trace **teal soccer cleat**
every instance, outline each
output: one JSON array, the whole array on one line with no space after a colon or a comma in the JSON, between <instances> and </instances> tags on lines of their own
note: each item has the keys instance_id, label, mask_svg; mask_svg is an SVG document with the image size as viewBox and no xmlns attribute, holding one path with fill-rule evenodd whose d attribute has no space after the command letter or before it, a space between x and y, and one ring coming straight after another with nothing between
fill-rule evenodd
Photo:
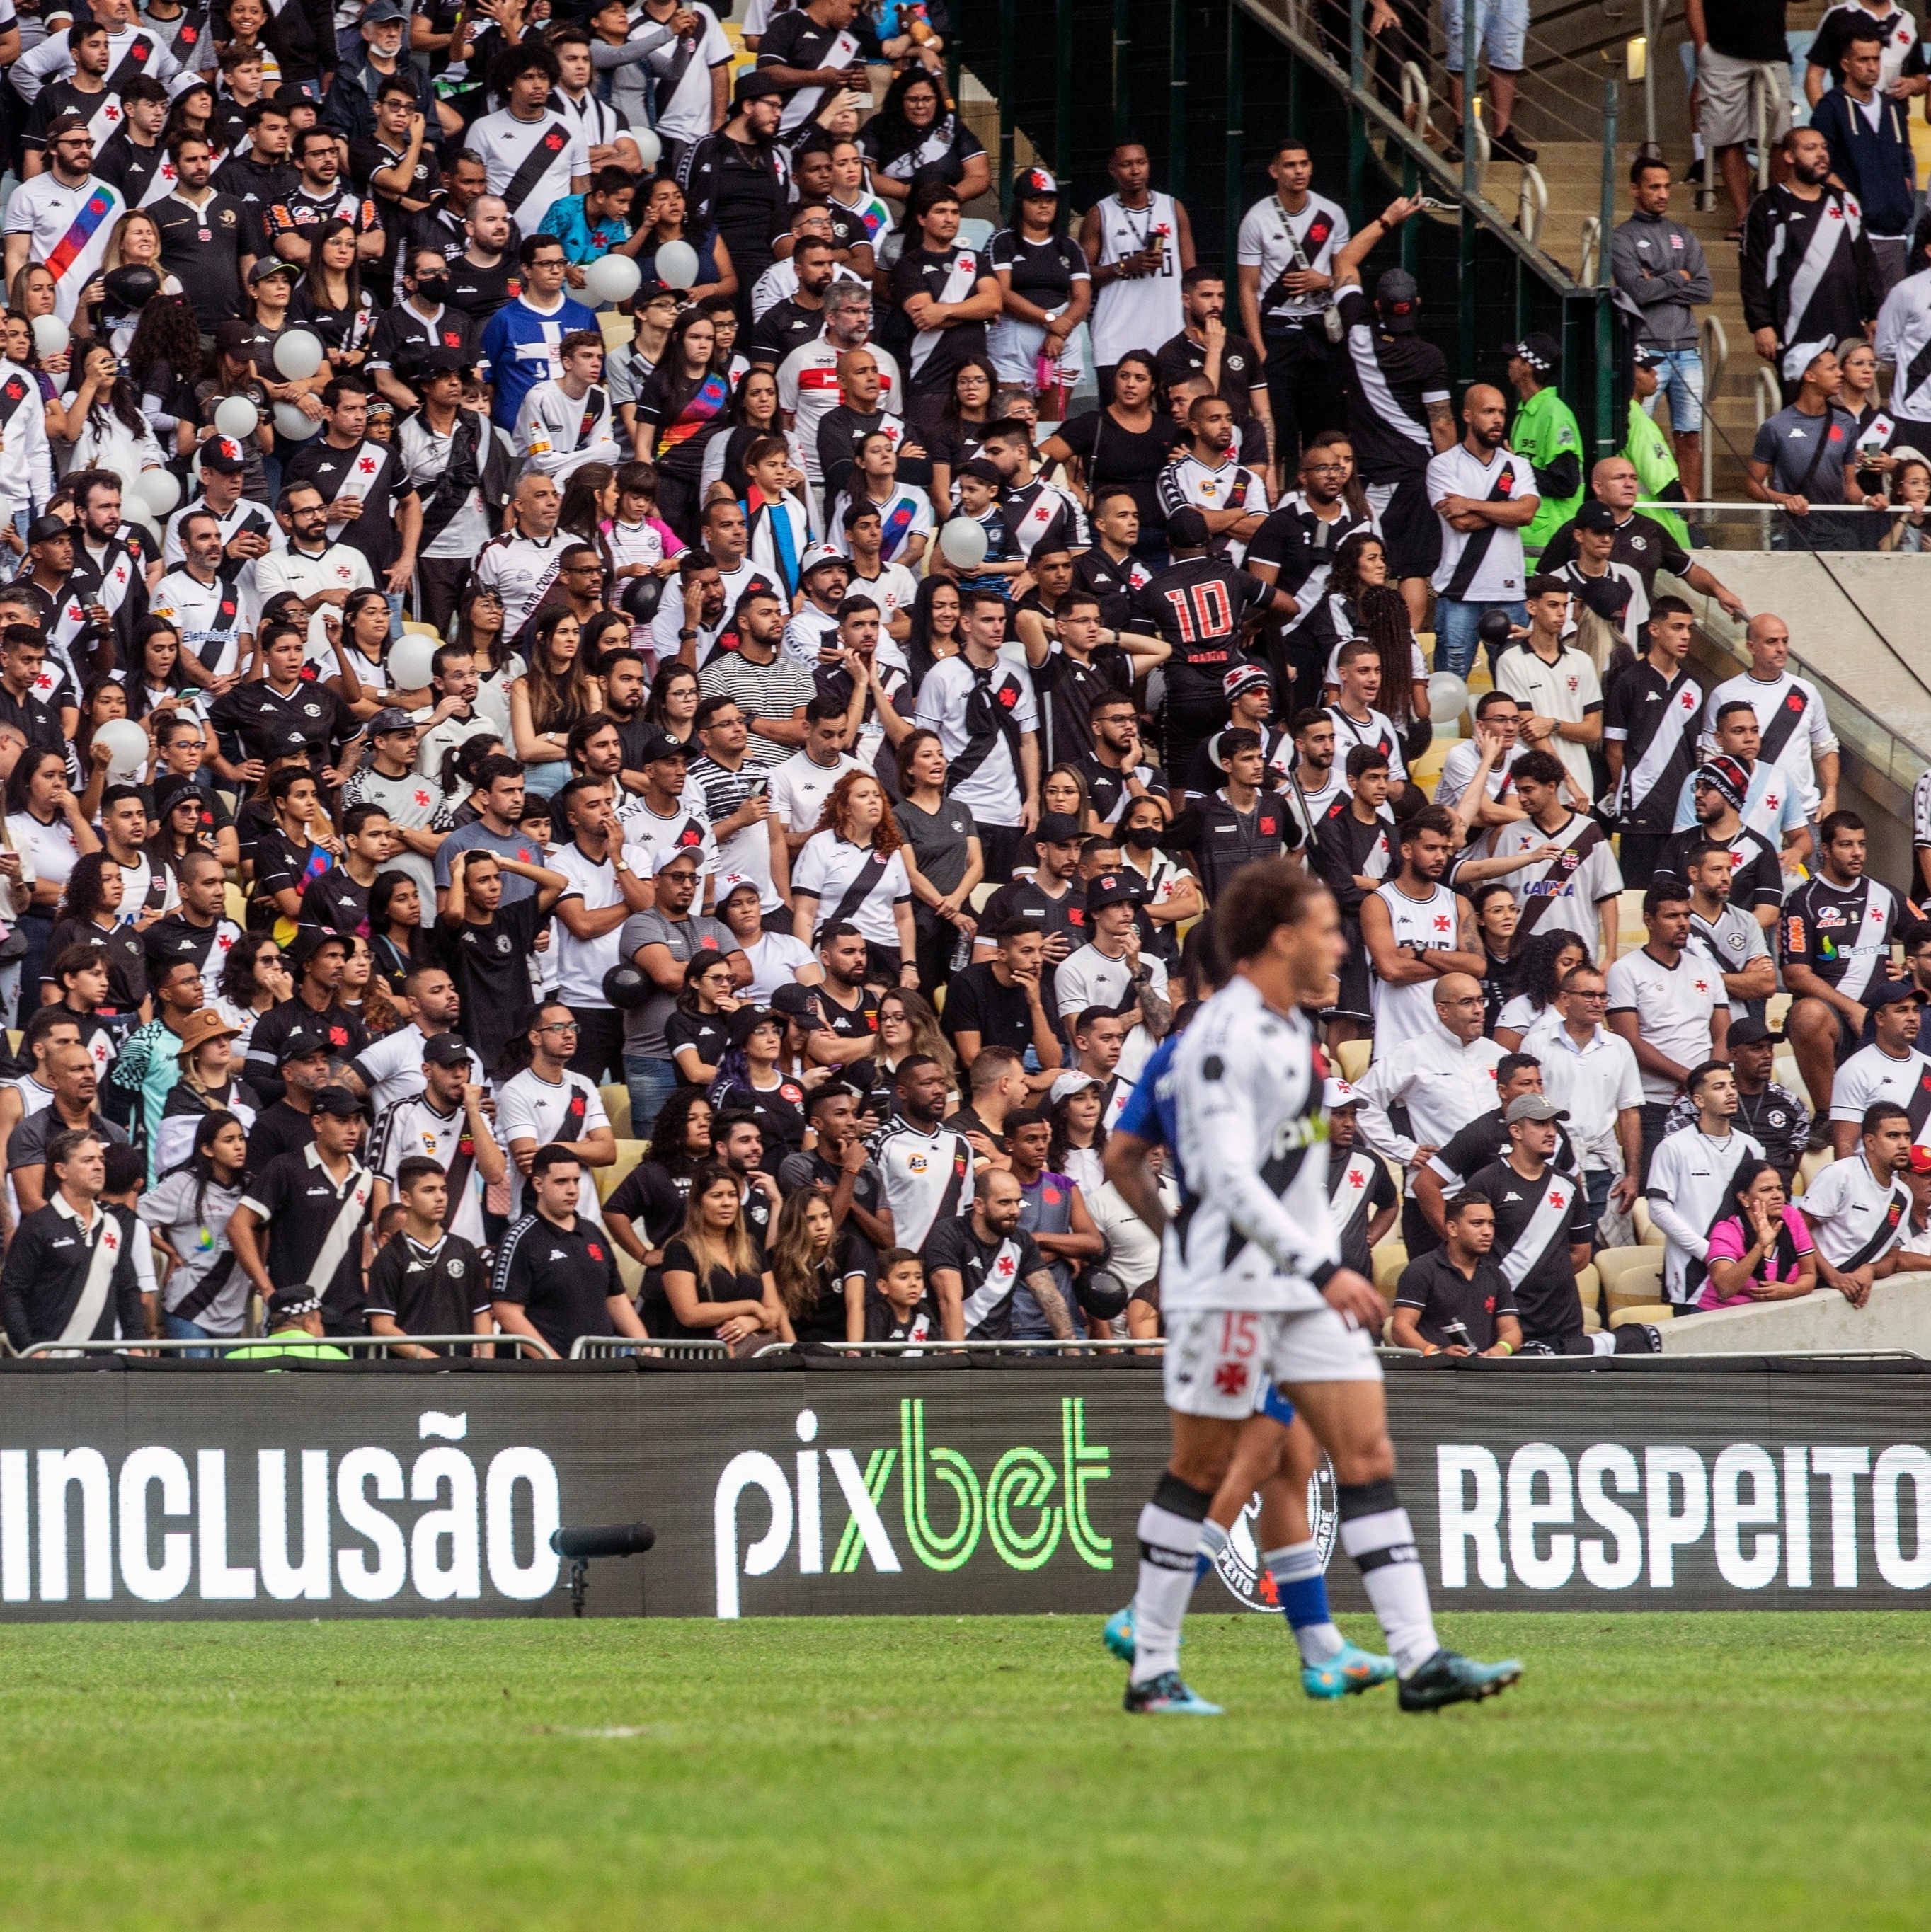
<instances>
[{"instance_id":1,"label":"teal soccer cleat","mask_svg":"<svg viewBox=\"0 0 1931 1932\"><path fill-rule=\"evenodd\" d=\"M1187 1686L1176 1670L1170 1670L1140 1686L1129 1684L1125 1695L1123 1708L1130 1714L1168 1714L1207 1717L1224 1714L1223 1708L1199 1697Z\"/></svg>"},{"instance_id":2,"label":"teal soccer cleat","mask_svg":"<svg viewBox=\"0 0 1931 1932\"><path fill-rule=\"evenodd\" d=\"M1103 1628L1103 1640L1108 1650L1117 1658L1131 1665L1136 1654L1134 1606L1131 1604L1108 1617Z\"/></svg>"},{"instance_id":3,"label":"teal soccer cleat","mask_svg":"<svg viewBox=\"0 0 1931 1932\"><path fill-rule=\"evenodd\" d=\"M1302 1663L1301 1674L1302 1690L1309 1698L1329 1702L1366 1691L1395 1678L1396 1667L1392 1658L1370 1653L1350 1642L1333 1657L1319 1664Z\"/></svg>"},{"instance_id":4,"label":"teal soccer cleat","mask_svg":"<svg viewBox=\"0 0 1931 1932\"><path fill-rule=\"evenodd\" d=\"M1479 1702L1498 1694L1520 1679L1522 1666L1518 1660L1507 1660L1493 1664L1480 1664L1443 1648L1398 1686L1399 1705L1404 1711L1431 1711L1459 1701Z\"/></svg>"}]
</instances>

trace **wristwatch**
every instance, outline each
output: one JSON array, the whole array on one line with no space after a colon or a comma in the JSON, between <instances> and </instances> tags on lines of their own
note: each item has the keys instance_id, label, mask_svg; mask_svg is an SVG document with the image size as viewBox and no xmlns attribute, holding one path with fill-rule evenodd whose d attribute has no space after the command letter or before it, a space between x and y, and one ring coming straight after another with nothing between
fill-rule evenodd
<instances>
[{"instance_id":1,"label":"wristwatch","mask_svg":"<svg viewBox=\"0 0 1931 1932\"><path fill-rule=\"evenodd\" d=\"M695 640L699 634L695 629L680 629L677 634L680 641Z\"/></svg>"}]
</instances>

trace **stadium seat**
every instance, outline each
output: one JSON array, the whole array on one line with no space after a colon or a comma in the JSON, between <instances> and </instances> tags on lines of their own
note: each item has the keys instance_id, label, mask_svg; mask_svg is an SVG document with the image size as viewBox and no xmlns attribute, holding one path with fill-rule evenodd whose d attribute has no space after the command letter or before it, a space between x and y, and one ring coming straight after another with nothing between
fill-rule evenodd
<instances>
[{"instance_id":1,"label":"stadium seat","mask_svg":"<svg viewBox=\"0 0 1931 1932\"><path fill-rule=\"evenodd\" d=\"M224 913L228 918L245 929L248 915L247 903L241 889L237 884L230 882L224 886Z\"/></svg>"},{"instance_id":2,"label":"stadium seat","mask_svg":"<svg viewBox=\"0 0 1931 1932\"><path fill-rule=\"evenodd\" d=\"M1787 1046L1778 1048L1773 1056L1770 1079L1797 1096L1815 1114L1813 1101L1793 1053Z\"/></svg>"},{"instance_id":3,"label":"stadium seat","mask_svg":"<svg viewBox=\"0 0 1931 1932\"><path fill-rule=\"evenodd\" d=\"M985 905L1000 888L996 882L987 880L975 887L969 896L969 903L975 914L982 911Z\"/></svg>"},{"instance_id":4,"label":"stadium seat","mask_svg":"<svg viewBox=\"0 0 1931 1932\"><path fill-rule=\"evenodd\" d=\"M607 1083L598 1089L614 1134L620 1144L632 1137L630 1093L627 1085L621 1083Z\"/></svg>"},{"instance_id":5,"label":"stadium seat","mask_svg":"<svg viewBox=\"0 0 1931 1932\"><path fill-rule=\"evenodd\" d=\"M1801 1194L1821 1172L1834 1160L1834 1154L1830 1148L1807 1150L1798 1162L1796 1193Z\"/></svg>"},{"instance_id":6,"label":"stadium seat","mask_svg":"<svg viewBox=\"0 0 1931 1932\"><path fill-rule=\"evenodd\" d=\"M633 1298L641 1292L644 1270L643 1265L613 1240L612 1244L620 1277L626 1291Z\"/></svg>"},{"instance_id":7,"label":"stadium seat","mask_svg":"<svg viewBox=\"0 0 1931 1932\"><path fill-rule=\"evenodd\" d=\"M1578 1292L1583 1306L1586 1330L1591 1333L1599 1328L1602 1280L1599 1270L1593 1264L1583 1268L1576 1276Z\"/></svg>"},{"instance_id":8,"label":"stadium seat","mask_svg":"<svg viewBox=\"0 0 1931 1932\"><path fill-rule=\"evenodd\" d=\"M1770 997L1765 1003L1765 1023L1772 1032L1782 1032L1792 999L1791 994L1780 992Z\"/></svg>"},{"instance_id":9,"label":"stadium seat","mask_svg":"<svg viewBox=\"0 0 1931 1932\"><path fill-rule=\"evenodd\" d=\"M593 1169L599 1202L606 1201L626 1177L638 1165L647 1150L647 1143L638 1140L620 1138L617 1142L616 1159L612 1165Z\"/></svg>"},{"instance_id":10,"label":"stadium seat","mask_svg":"<svg viewBox=\"0 0 1931 1932\"><path fill-rule=\"evenodd\" d=\"M1665 1244L1665 1239L1660 1231L1655 1228L1647 1208L1646 1198L1639 1195L1636 1202L1632 1217L1641 1246L1661 1248Z\"/></svg>"},{"instance_id":11,"label":"stadium seat","mask_svg":"<svg viewBox=\"0 0 1931 1932\"><path fill-rule=\"evenodd\" d=\"M1409 1258L1404 1243L1397 1235L1385 1240L1373 1250L1374 1285L1383 1297L1392 1300L1401 1273L1407 1264Z\"/></svg>"},{"instance_id":12,"label":"stadium seat","mask_svg":"<svg viewBox=\"0 0 1931 1932\"><path fill-rule=\"evenodd\" d=\"M1361 1079L1368 1070L1371 1051L1371 1041L1355 1040L1341 1043L1335 1049L1335 1058L1342 1078L1351 1084Z\"/></svg>"},{"instance_id":13,"label":"stadium seat","mask_svg":"<svg viewBox=\"0 0 1931 1932\"><path fill-rule=\"evenodd\" d=\"M1639 1322L1653 1325L1674 1319L1677 1311L1673 1305L1665 1303L1652 1303L1632 1306L1612 1312L1609 1324L1612 1331L1632 1322Z\"/></svg>"},{"instance_id":14,"label":"stadium seat","mask_svg":"<svg viewBox=\"0 0 1931 1932\"><path fill-rule=\"evenodd\" d=\"M406 619L402 621L401 628L404 633L426 635L440 639L441 635L433 625L416 620Z\"/></svg>"},{"instance_id":15,"label":"stadium seat","mask_svg":"<svg viewBox=\"0 0 1931 1932\"><path fill-rule=\"evenodd\" d=\"M1661 1299L1662 1256L1660 1249L1606 1250L1598 1256L1596 1264L1613 1327L1614 1313L1617 1309L1655 1302Z\"/></svg>"}]
</instances>

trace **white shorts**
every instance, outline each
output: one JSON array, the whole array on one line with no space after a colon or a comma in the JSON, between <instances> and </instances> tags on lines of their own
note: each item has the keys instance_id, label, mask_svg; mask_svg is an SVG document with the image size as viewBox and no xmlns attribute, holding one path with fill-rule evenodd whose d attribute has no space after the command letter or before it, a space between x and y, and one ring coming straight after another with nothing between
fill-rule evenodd
<instances>
[{"instance_id":1,"label":"white shorts","mask_svg":"<svg viewBox=\"0 0 1931 1932\"><path fill-rule=\"evenodd\" d=\"M1382 1372L1368 1334L1349 1326L1338 1312L1324 1305L1318 1309L1291 1312L1211 1310L1169 1311L1164 1316L1164 1394L1167 1407L1179 1414L1241 1420L1257 1410L1269 1384L1380 1380Z\"/></svg>"}]
</instances>

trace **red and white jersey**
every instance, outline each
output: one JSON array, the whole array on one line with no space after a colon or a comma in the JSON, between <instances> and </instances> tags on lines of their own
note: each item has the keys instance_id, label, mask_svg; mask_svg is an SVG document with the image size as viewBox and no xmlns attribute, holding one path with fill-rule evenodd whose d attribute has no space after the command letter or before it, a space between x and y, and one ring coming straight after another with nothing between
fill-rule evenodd
<instances>
[{"instance_id":1,"label":"red and white jersey","mask_svg":"<svg viewBox=\"0 0 1931 1932\"><path fill-rule=\"evenodd\" d=\"M837 368L841 352L821 336L794 349L780 365L777 376L779 409L792 416L807 478L815 484L822 482L817 451L818 428L824 418L842 403ZM881 386L876 406L895 418L902 414L903 392L898 364L890 353L872 344L866 345L877 362Z\"/></svg>"}]
</instances>

